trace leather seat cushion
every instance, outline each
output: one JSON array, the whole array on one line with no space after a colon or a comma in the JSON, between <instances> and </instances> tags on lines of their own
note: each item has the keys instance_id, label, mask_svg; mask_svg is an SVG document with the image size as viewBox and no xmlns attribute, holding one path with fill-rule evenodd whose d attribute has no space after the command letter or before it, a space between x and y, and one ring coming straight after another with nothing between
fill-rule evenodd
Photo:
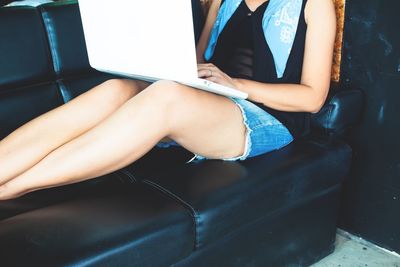
<instances>
[{"instance_id":1,"label":"leather seat cushion","mask_svg":"<svg viewBox=\"0 0 400 267\"><path fill-rule=\"evenodd\" d=\"M281 150L241 162L206 161L197 163L192 163L180 168L157 174L153 174L143 181L179 201L191 211L196 221L196 247L200 247L224 236L245 224L250 223L264 216L272 214L280 209L288 207L298 202L316 195L339 184L348 171L351 155L351 149L345 144L338 141L328 142L324 139L318 141L314 140L297 141Z\"/></svg>"},{"instance_id":2,"label":"leather seat cushion","mask_svg":"<svg viewBox=\"0 0 400 267\"><path fill-rule=\"evenodd\" d=\"M193 220L190 213L180 204L143 184L124 184L115 179L109 179L107 183L102 183L83 193L75 195L61 202L28 212L0 221L0 249L3 262L10 266L124 266L150 266L167 266L187 256L192 252L194 241Z\"/></svg>"},{"instance_id":3,"label":"leather seat cushion","mask_svg":"<svg viewBox=\"0 0 400 267\"><path fill-rule=\"evenodd\" d=\"M5 201L0 201L0 220L12 217L22 213L31 211L56 204L63 201L74 198L80 195L86 194L98 186L102 187L107 185L109 179L118 180L124 183L131 182L122 172L115 172L105 176L74 184L38 191L24 195L18 198Z\"/></svg>"}]
</instances>

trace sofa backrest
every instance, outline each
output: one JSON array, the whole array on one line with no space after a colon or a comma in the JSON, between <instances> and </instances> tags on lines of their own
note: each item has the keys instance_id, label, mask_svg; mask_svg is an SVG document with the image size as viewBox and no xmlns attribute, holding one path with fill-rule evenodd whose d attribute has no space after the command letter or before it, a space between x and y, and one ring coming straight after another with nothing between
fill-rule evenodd
<instances>
[{"instance_id":1,"label":"sofa backrest","mask_svg":"<svg viewBox=\"0 0 400 267\"><path fill-rule=\"evenodd\" d=\"M77 1L64 1L41 6L36 8L25 6L18 7L0 8L0 140L26 122L68 101L74 97L86 91L90 88L113 76L94 71L89 65Z\"/></svg>"},{"instance_id":2,"label":"sofa backrest","mask_svg":"<svg viewBox=\"0 0 400 267\"><path fill-rule=\"evenodd\" d=\"M25 122L63 103L58 90L55 80L55 74L51 62L51 55L48 45L47 36L43 28L40 12L35 8L23 7L25 8L4 8L0 9L0 118L0 139Z\"/></svg>"}]
</instances>

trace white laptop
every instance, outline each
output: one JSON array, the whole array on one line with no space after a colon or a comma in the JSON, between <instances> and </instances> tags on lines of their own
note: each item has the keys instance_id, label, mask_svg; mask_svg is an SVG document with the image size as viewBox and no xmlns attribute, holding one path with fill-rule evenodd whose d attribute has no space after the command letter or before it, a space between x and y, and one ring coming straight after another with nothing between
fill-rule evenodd
<instances>
[{"instance_id":1,"label":"white laptop","mask_svg":"<svg viewBox=\"0 0 400 267\"><path fill-rule=\"evenodd\" d=\"M79 0L79 4L90 64L94 68L100 71L152 82L159 80L172 80L192 87L235 98L247 99L247 94L238 90L224 86L198 78L191 0L175 0L171 1L163 0Z\"/></svg>"}]
</instances>

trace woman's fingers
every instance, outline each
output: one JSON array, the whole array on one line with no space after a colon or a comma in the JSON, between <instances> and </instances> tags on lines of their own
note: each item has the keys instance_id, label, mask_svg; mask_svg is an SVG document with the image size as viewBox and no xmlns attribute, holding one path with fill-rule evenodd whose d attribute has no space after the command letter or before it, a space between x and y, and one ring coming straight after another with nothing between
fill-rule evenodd
<instances>
[{"instance_id":1,"label":"woman's fingers","mask_svg":"<svg viewBox=\"0 0 400 267\"><path fill-rule=\"evenodd\" d=\"M222 85L234 88L236 88L235 84L232 81L231 77L223 72L212 64L198 64L198 77L201 78L205 79L212 82Z\"/></svg>"},{"instance_id":2,"label":"woman's fingers","mask_svg":"<svg viewBox=\"0 0 400 267\"><path fill-rule=\"evenodd\" d=\"M223 77L225 74L218 68L212 64L198 64L198 76L201 78L214 76L218 76Z\"/></svg>"},{"instance_id":3,"label":"woman's fingers","mask_svg":"<svg viewBox=\"0 0 400 267\"><path fill-rule=\"evenodd\" d=\"M201 78L206 78L211 76L211 74L210 70L204 69L199 69L198 72L198 77Z\"/></svg>"},{"instance_id":4,"label":"woman's fingers","mask_svg":"<svg viewBox=\"0 0 400 267\"><path fill-rule=\"evenodd\" d=\"M233 82L230 76L226 74L217 67L210 63L206 63L208 64L198 64L198 77L201 78L205 79L209 81L213 82L230 87L235 88L236 88L236 86Z\"/></svg>"},{"instance_id":5,"label":"woman's fingers","mask_svg":"<svg viewBox=\"0 0 400 267\"><path fill-rule=\"evenodd\" d=\"M211 82L212 82L225 86L233 88L235 88L235 86L225 78L223 77L217 76L214 76L205 78L207 80Z\"/></svg>"},{"instance_id":6,"label":"woman's fingers","mask_svg":"<svg viewBox=\"0 0 400 267\"><path fill-rule=\"evenodd\" d=\"M214 76L218 77L222 77L224 76L222 72L218 70L204 69L199 69L198 72L198 77L201 78L213 77Z\"/></svg>"},{"instance_id":7,"label":"woman's fingers","mask_svg":"<svg viewBox=\"0 0 400 267\"><path fill-rule=\"evenodd\" d=\"M214 65L209 63L210 64L198 64L197 66L199 71L200 70L208 69L216 72L217 71L222 71L219 68Z\"/></svg>"},{"instance_id":8,"label":"woman's fingers","mask_svg":"<svg viewBox=\"0 0 400 267\"><path fill-rule=\"evenodd\" d=\"M207 80L218 84L222 84L222 82L223 82L221 78L219 77L211 76L213 77L209 77L205 79Z\"/></svg>"},{"instance_id":9,"label":"woman's fingers","mask_svg":"<svg viewBox=\"0 0 400 267\"><path fill-rule=\"evenodd\" d=\"M201 63L203 64L198 64L198 67L202 67L207 68L212 67L216 67L214 64L210 63Z\"/></svg>"}]
</instances>

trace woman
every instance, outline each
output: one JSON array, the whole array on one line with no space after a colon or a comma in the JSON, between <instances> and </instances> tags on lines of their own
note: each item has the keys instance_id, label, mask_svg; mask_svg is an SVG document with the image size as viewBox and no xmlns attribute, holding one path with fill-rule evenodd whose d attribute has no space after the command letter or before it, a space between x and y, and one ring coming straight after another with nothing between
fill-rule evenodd
<instances>
[{"instance_id":1,"label":"woman","mask_svg":"<svg viewBox=\"0 0 400 267\"><path fill-rule=\"evenodd\" d=\"M144 82L128 80L110 80L94 88L66 104L31 121L18 129L0 142L0 200L11 199L36 190L83 181L115 171L137 160L157 144L161 146L180 145L194 153L196 161L206 158L230 160L244 159L278 149L288 144L294 139L307 133L309 114L319 110L325 101L329 89L333 49L336 27L334 8L331 0L214 0L211 4L207 20L197 48L199 77L249 93L249 101L233 99L198 90L170 81L161 81L150 84Z\"/></svg>"}]
</instances>

